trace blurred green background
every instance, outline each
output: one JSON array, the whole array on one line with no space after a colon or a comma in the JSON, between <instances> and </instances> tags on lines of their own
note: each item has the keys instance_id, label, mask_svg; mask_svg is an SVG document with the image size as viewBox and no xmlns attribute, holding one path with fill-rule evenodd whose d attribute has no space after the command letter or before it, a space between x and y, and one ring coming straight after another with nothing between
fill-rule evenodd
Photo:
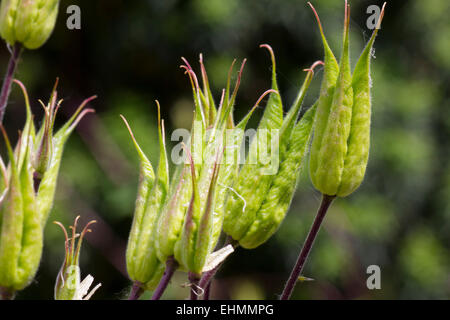
<instances>
[{"instance_id":1,"label":"blurred green background","mask_svg":"<svg viewBox=\"0 0 450 320\"><path fill-rule=\"evenodd\" d=\"M58 119L61 124L85 97L98 93L99 98L91 104L98 112L85 118L69 141L63 158L56 203L50 218L70 225L77 214L85 221L98 220L82 249L81 268L83 275L92 274L102 285L94 299L117 299L125 297L129 289L124 260L124 251L133 213L137 184L138 162L127 132L118 114L125 114L146 152L155 165L158 159L155 98L160 100L168 137L174 128L189 127L192 114L191 90L188 80L179 67L183 55L198 70L198 54L202 52L217 101L232 59L248 59L238 97L235 118L241 118L270 85L270 60L260 44L269 43L275 51L280 90L287 105L292 102L304 76L302 70L323 57L321 41L313 14L304 0L141 0L137 1L115 0L86 1L62 0L56 30L41 50L24 52L16 77L25 82L38 120L43 115L37 99L47 99L56 77L60 77L59 94L66 100ZM327 217L303 274L316 280L297 285L294 299L448 299L450 295L450 112L449 104L450 48L450 2L445 0L419 1L388 1L385 19L375 45L376 51L372 66L373 90L372 147L366 179L358 191L349 197L335 201ZM320 201L320 195L312 186L306 169L286 219L275 236L256 250L239 250L229 259L213 284L212 298L251 299L274 299L281 291L301 247ZM45 249L40 269L34 283L18 295L18 299L52 299L55 279L63 259L64 249L63 233L50 222L46 227ZM345 1L314 1L334 52L339 55ZM352 1L351 48L353 65L371 33L366 27L367 7L372 4L382 5L382 1ZM24 125L23 100L18 89L14 88L4 122L12 136ZM178 273L163 298L184 299L188 294L186 274ZM66 8L72 4L80 5L82 15L82 30L68 30ZM368 290L366 285L368 265L378 265L381 269L381 290ZM305 103L308 108L318 95L322 71L318 71ZM5 70L9 54L5 45L0 51L0 67ZM261 107L251 125L256 126L261 113Z\"/></svg>"}]
</instances>

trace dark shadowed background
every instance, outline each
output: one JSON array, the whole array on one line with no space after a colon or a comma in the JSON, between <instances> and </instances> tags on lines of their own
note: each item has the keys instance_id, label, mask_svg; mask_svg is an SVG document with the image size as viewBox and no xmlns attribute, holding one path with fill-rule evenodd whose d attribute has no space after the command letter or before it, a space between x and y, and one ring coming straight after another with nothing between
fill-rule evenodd
<instances>
[{"instance_id":1,"label":"dark shadowed background","mask_svg":"<svg viewBox=\"0 0 450 320\"><path fill-rule=\"evenodd\" d=\"M116 299L125 297L130 284L126 276L124 252L133 213L137 186L138 160L119 114L127 117L139 141L155 165L158 159L155 98L160 101L168 135L177 128L190 126L193 109L189 82L179 66L184 55L198 71L198 54L203 54L216 99L225 85L227 72L233 58L248 59L238 97L235 118L239 119L248 111L263 91L269 89L271 67L267 52L258 46L263 43L269 43L275 51L280 90L289 107L305 76L302 70L323 57L322 46L314 16L304 0L192 0L86 1L62 0L56 28L51 38L40 50L24 52L16 77L27 86L38 120L43 113L36 99L47 99L56 77L60 77L59 95L65 99L58 123L62 123L85 97L96 94L100 97L90 105L96 109L96 114L87 116L70 139L64 155L55 205L49 221L58 220L69 226L76 215L82 215L83 223L92 219L98 220L82 249L81 266L82 275L92 274L103 287L95 294L94 299ZM376 51L372 66L373 92L372 144L367 176L359 190L347 198L335 201L325 221L303 275L316 280L297 285L294 297L304 299L391 299L450 298L450 116L449 95L450 45L449 2L445 0L419 1L388 1L384 22L375 44ZM305 169L300 185L287 217L276 235L256 250L239 249L226 263L213 285L213 298L252 299L273 299L280 293L311 223L320 200ZM64 246L63 234L57 226L48 223L45 234L45 248L42 263L35 282L18 295L18 299L51 299L56 276L63 260ZM345 1L314 1L334 52L339 56ZM371 4L381 5L382 1L352 1L351 48L353 65L371 33L366 27L367 7ZM18 88L14 88L4 123L15 139L24 121L24 104ZM183 299L188 295L186 274L179 272L163 298ZM82 15L82 30L68 30L66 8L72 4L80 5ZM368 290L366 285L368 265L378 265L381 269L381 290ZM317 96L322 72L318 70L304 105L308 108ZM0 51L0 70L5 69L9 54L4 44ZM262 111L261 107L250 126L256 126Z\"/></svg>"}]
</instances>

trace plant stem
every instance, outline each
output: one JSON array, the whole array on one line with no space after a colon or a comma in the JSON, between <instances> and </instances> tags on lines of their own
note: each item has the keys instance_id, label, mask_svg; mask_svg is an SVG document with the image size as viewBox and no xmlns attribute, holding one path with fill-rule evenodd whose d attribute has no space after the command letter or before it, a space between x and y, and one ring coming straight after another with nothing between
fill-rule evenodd
<instances>
[{"instance_id":1,"label":"plant stem","mask_svg":"<svg viewBox=\"0 0 450 320\"><path fill-rule=\"evenodd\" d=\"M0 300L14 300L15 296L15 292L9 290L5 288L0 287Z\"/></svg>"},{"instance_id":2,"label":"plant stem","mask_svg":"<svg viewBox=\"0 0 450 320\"><path fill-rule=\"evenodd\" d=\"M142 284L138 281L134 281L133 284L131 292L129 297L128 300L138 300L142 294L143 294L144 290L142 287Z\"/></svg>"},{"instance_id":3,"label":"plant stem","mask_svg":"<svg viewBox=\"0 0 450 320\"><path fill-rule=\"evenodd\" d=\"M221 263L213 269L204 273L203 274L199 282L199 287L205 290L211 282L212 279L215 275L222 265L224 263Z\"/></svg>"},{"instance_id":4,"label":"plant stem","mask_svg":"<svg viewBox=\"0 0 450 320\"><path fill-rule=\"evenodd\" d=\"M201 288L206 291L206 290L210 285L211 282L213 278L217 272L221 267L225 261L223 261L213 269L207 272L203 273L198 285ZM232 245L235 250L239 245L239 243L233 239L232 238L231 236L228 236L224 245L224 247L230 244Z\"/></svg>"},{"instance_id":5,"label":"plant stem","mask_svg":"<svg viewBox=\"0 0 450 320\"><path fill-rule=\"evenodd\" d=\"M22 46L17 42L13 47L10 59L8 65L4 80L0 94L0 124L4 123L3 122L4 115L8 101L11 89L12 82L17 65L18 59L20 55L21 50Z\"/></svg>"},{"instance_id":6,"label":"plant stem","mask_svg":"<svg viewBox=\"0 0 450 320\"><path fill-rule=\"evenodd\" d=\"M173 275L178 267L178 263L175 260L173 256L172 256L167 259L166 264L166 268L164 274L157 287L151 299L152 300L159 300L163 294L169 283Z\"/></svg>"},{"instance_id":7,"label":"plant stem","mask_svg":"<svg viewBox=\"0 0 450 320\"><path fill-rule=\"evenodd\" d=\"M203 300L210 300L210 294L212 282L210 281L206 286L204 290L204 295Z\"/></svg>"},{"instance_id":8,"label":"plant stem","mask_svg":"<svg viewBox=\"0 0 450 320\"><path fill-rule=\"evenodd\" d=\"M301 273L313 245L315 239L317 235L327 211L335 197L333 196L323 195L321 204L305 242L303 247L300 253L296 263L286 284L282 294L279 300L288 300L290 297L296 284L297 280Z\"/></svg>"},{"instance_id":9,"label":"plant stem","mask_svg":"<svg viewBox=\"0 0 450 320\"><path fill-rule=\"evenodd\" d=\"M202 288L199 287L200 275L190 272L189 273L188 278L190 282L190 300L198 300L199 295L203 294L202 293Z\"/></svg>"}]
</instances>

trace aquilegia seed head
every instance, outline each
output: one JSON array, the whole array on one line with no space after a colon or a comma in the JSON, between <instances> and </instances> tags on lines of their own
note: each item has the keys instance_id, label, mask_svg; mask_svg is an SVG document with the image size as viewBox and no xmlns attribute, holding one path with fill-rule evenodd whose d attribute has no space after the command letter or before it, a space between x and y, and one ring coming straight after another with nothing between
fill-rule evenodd
<instances>
[{"instance_id":1,"label":"aquilegia seed head","mask_svg":"<svg viewBox=\"0 0 450 320\"><path fill-rule=\"evenodd\" d=\"M203 91L199 87L197 77L186 59L183 66L191 81L195 105L195 111L189 144L184 148L188 161L178 167L171 183L171 192L159 218L156 243L159 258L164 262L169 256L174 256L180 267L193 273L200 274L219 238L222 226L223 216L223 205L219 204L224 195L223 191L233 167L233 163L228 164L224 157L228 149L226 142L227 128L234 127L231 116L235 101L245 60L242 65L234 91L230 95L230 88L231 68L226 88L223 92L220 103L217 110L210 89L208 79L201 55L200 60L203 84Z\"/></svg>"},{"instance_id":2,"label":"aquilegia seed head","mask_svg":"<svg viewBox=\"0 0 450 320\"><path fill-rule=\"evenodd\" d=\"M63 230L65 237L65 258L56 280L54 296L55 296L55 300L89 300L95 292L102 284L98 284L88 293L89 289L93 282L94 278L89 274L82 282L80 273L79 262L80 252L83 239L86 233L92 231L88 228L97 221L96 220L88 222L80 234L77 234L77 224L80 217L78 215L74 221L74 225L70 227L72 230L72 235L70 238L65 227L59 222L53 222L56 224ZM77 237L79 241L75 241Z\"/></svg>"},{"instance_id":3,"label":"aquilegia seed head","mask_svg":"<svg viewBox=\"0 0 450 320\"><path fill-rule=\"evenodd\" d=\"M13 45L17 42L22 44L26 49L36 49L42 46L50 36L54 28L58 12L59 0L2 0L0 8L0 34L5 41L11 45Z\"/></svg>"},{"instance_id":4,"label":"aquilegia seed head","mask_svg":"<svg viewBox=\"0 0 450 320\"><path fill-rule=\"evenodd\" d=\"M255 137L251 144L248 156L228 194L225 204L225 210L224 231L245 248L255 248L269 239L280 225L287 211L292 199L304 155L308 146L312 129L312 123L315 107L311 108L300 121L296 124L303 100L313 76L313 68L322 62L318 61L309 69L305 80L292 107L284 119L281 98L277 91L272 92ZM267 45L261 45L269 50L272 60L272 90L278 90L276 78L275 58L272 48ZM269 159L265 159L265 154L270 155Z\"/></svg>"},{"instance_id":5,"label":"aquilegia seed head","mask_svg":"<svg viewBox=\"0 0 450 320\"><path fill-rule=\"evenodd\" d=\"M37 132L34 125L26 89L21 82L15 80L24 93L26 109L26 122L14 151L2 125L1 128L7 147L9 162L7 167L0 157L1 178L0 183L1 204L0 223L0 287L12 292L23 289L31 282L38 268L42 252L43 240L43 230L52 207L57 183L57 179L65 143L76 126L86 113L93 112L92 108L83 110L85 106L94 96L84 101L68 122L53 135L53 121L59 104L54 107L49 107L51 112L47 113L42 127ZM45 148L41 148L43 139L52 141ZM56 86L52 93L52 101L56 101ZM36 171L36 158L38 163L45 163L45 165L38 165L39 171ZM53 106L51 101L48 106ZM46 119L51 117L51 121ZM45 157L40 155L45 153Z\"/></svg>"},{"instance_id":6,"label":"aquilegia seed head","mask_svg":"<svg viewBox=\"0 0 450 320\"><path fill-rule=\"evenodd\" d=\"M378 24L357 63L352 76L349 59L349 33L350 9L346 1L343 44L340 64L338 64L326 40L317 14L311 4L319 25L325 51L325 69L320 92L314 126L314 135L310 157L310 176L315 187L325 195L345 197L357 189L363 180L367 164L369 151L371 106L370 95L370 60L372 47L384 13L384 5L379 19Z\"/></svg>"},{"instance_id":7,"label":"aquilegia seed head","mask_svg":"<svg viewBox=\"0 0 450 320\"><path fill-rule=\"evenodd\" d=\"M158 283L164 271L164 265L157 257L154 243L156 235L156 226L161 208L163 204L166 200L169 186L169 174L168 163L165 145L164 124L160 117L160 107L158 101L156 101L158 108L158 125L160 153L159 163L156 178L153 170L152 165L139 146L128 124L123 116L122 117L129 131L140 158L140 180L138 190L132 227L130 233L126 254L127 270L131 280L139 282L145 289L152 290Z\"/></svg>"}]
</instances>

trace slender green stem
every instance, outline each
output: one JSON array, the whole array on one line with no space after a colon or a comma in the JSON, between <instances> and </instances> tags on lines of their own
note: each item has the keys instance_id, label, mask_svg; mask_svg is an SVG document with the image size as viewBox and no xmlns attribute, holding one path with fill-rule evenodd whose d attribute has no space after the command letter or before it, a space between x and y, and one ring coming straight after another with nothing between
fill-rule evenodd
<instances>
[{"instance_id":1,"label":"slender green stem","mask_svg":"<svg viewBox=\"0 0 450 320\"><path fill-rule=\"evenodd\" d=\"M323 195L321 204L305 242L303 247L300 253L296 263L286 284L282 294L279 300L288 300L292 293L296 284L298 277L300 276L313 245L315 239L317 235L327 211L335 197L333 196Z\"/></svg>"},{"instance_id":2,"label":"slender green stem","mask_svg":"<svg viewBox=\"0 0 450 320\"><path fill-rule=\"evenodd\" d=\"M7 106L14 74L16 70L22 46L17 42L13 47L4 80L1 90L0 95L0 124L4 123L3 122L4 114Z\"/></svg>"},{"instance_id":3,"label":"slender green stem","mask_svg":"<svg viewBox=\"0 0 450 320\"><path fill-rule=\"evenodd\" d=\"M163 294L169 283L173 275L178 267L178 263L175 260L173 256L168 258L166 262L166 268L164 274L153 295L151 299L152 300L159 300Z\"/></svg>"},{"instance_id":4,"label":"slender green stem","mask_svg":"<svg viewBox=\"0 0 450 320\"><path fill-rule=\"evenodd\" d=\"M143 293L144 293L144 289L142 288L142 284L138 281L134 281L133 284L130 295L128 298L128 300L138 300Z\"/></svg>"}]
</instances>

